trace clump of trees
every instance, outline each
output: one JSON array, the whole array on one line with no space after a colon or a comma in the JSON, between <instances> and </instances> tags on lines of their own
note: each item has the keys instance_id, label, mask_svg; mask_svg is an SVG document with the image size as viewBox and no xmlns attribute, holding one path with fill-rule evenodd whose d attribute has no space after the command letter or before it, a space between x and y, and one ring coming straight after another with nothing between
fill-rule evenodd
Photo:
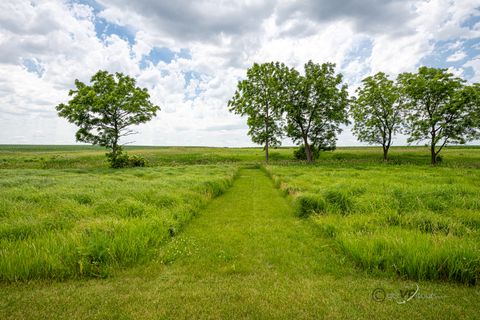
<instances>
[{"instance_id":1,"label":"clump of trees","mask_svg":"<svg viewBox=\"0 0 480 320\"><path fill-rule=\"evenodd\" d=\"M343 82L342 75L335 73L335 65L330 63L317 64L310 61L304 65L305 74L301 75L298 71L279 63L254 64L247 72L247 79L240 81L233 97L229 102L230 111L248 116L249 134L254 142L264 145L266 162L269 157L268 152L270 146L280 146L282 136L286 135L296 142L302 142L307 162L313 162L319 149L331 149L335 147L337 134L341 132L340 125L349 123L347 109L349 101L347 87Z\"/></svg>"},{"instance_id":2,"label":"clump of trees","mask_svg":"<svg viewBox=\"0 0 480 320\"><path fill-rule=\"evenodd\" d=\"M388 153L396 133L407 133L409 143L427 141L430 147L431 163L435 165L440 158L439 154L447 143L462 144L480 137L480 84L466 84L465 80L455 76L446 69L422 67L415 73L401 73L394 82L383 72L364 78L361 85L356 91L357 97L350 98L341 74L335 72L335 63L318 64L310 61L305 64L303 74L278 62L255 64L247 70L247 77L238 83L237 90L227 104L230 111L248 117L249 133L253 142L264 146L266 162L269 160L269 148L280 146L282 137L286 136L302 146L293 155L298 159L304 159L311 163L319 156L320 150L333 150L342 125L349 124L349 117L354 121L353 132L360 141L382 145L384 162L388 160ZM120 139L135 133L131 127L151 120L161 108L151 102L147 89L137 87L135 79L120 73L113 74L100 70L90 80L90 86L75 79L75 89L70 91L71 100L66 104L61 103L56 107L58 114L79 127L76 136L77 141L103 146L110 150L107 155L110 165L115 168L145 165L145 160L138 156L129 156L123 150Z\"/></svg>"},{"instance_id":3,"label":"clump of trees","mask_svg":"<svg viewBox=\"0 0 480 320\"><path fill-rule=\"evenodd\" d=\"M391 80L383 73L378 73L374 76L365 78L357 92L358 96L352 104L352 116L355 122L353 131L359 140L375 144L381 144L384 152L384 160L388 160L388 150L391 145L393 136L398 132L402 132L408 135L408 143L428 141L431 155L431 164L436 164L439 158L439 153L447 143L462 144L479 137L478 112L480 104L480 92L478 84L467 85L463 79L456 77L445 69L424 67L420 67L416 73L401 73L395 82Z\"/></svg>"},{"instance_id":4,"label":"clump of trees","mask_svg":"<svg viewBox=\"0 0 480 320\"><path fill-rule=\"evenodd\" d=\"M254 142L264 145L268 162L268 146L279 146L283 135L302 145L295 153L296 158L313 162L321 150L331 150L335 148L337 136L341 131L341 125L349 123L349 116L354 120L353 132L360 141L382 145L384 162L388 160L388 153L396 134L401 133L408 134L408 143L428 141L430 148L432 164L436 164L441 150L448 143L463 144L480 136L480 84L467 85L464 79L456 77L445 69L422 67L415 73L401 73L394 82L383 72L364 78L361 85L356 91L357 97L348 98L347 85L343 83L342 74L335 74L335 65L331 63L316 64L310 61L304 65L304 74L277 62L273 63L255 64L247 72L247 79L240 81L233 97L229 102L230 110L239 114L248 116L249 134Z\"/></svg>"},{"instance_id":5,"label":"clump of trees","mask_svg":"<svg viewBox=\"0 0 480 320\"><path fill-rule=\"evenodd\" d=\"M70 90L69 95L73 98L66 104L60 103L56 108L58 114L79 127L75 137L77 141L103 146L110 150L107 155L110 166L114 168L137 166L145 166L145 160L138 156L130 156L125 153L120 143L120 139L136 133L131 127L151 120L161 108L150 102L150 96L147 89L137 87L135 79L120 73L111 74L106 71L99 70L91 79L91 85L87 85L78 80L74 80L76 89Z\"/></svg>"}]
</instances>

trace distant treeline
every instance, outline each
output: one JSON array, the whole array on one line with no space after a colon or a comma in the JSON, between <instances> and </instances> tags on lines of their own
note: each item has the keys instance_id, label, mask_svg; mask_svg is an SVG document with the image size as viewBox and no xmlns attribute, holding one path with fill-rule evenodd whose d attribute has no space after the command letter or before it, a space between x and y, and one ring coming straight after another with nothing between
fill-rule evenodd
<instances>
[{"instance_id":1,"label":"distant treeline","mask_svg":"<svg viewBox=\"0 0 480 320\"><path fill-rule=\"evenodd\" d=\"M439 153L446 144L463 144L480 136L480 83L467 84L465 80L455 76L446 69L422 67L415 73L401 73L394 82L383 72L364 78L354 97L349 97L342 75L335 72L335 64L329 63L317 64L310 61L304 65L304 74L279 62L256 64L248 69L246 79L239 82L235 93L229 102L230 111L248 117L249 134L254 142L264 146L267 162L269 154L269 147L280 145L282 136L287 136L302 145L296 154L297 159L303 157L309 162L313 162L321 150L335 149L337 136L341 131L340 125L354 122L353 131L358 140L372 144L382 144L384 161L388 160L388 151L397 132L407 134L409 143L417 141L429 141L432 165L441 159Z\"/></svg>"},{"instance_id":2,"label":"distant treeline","mask_svg":"<svg viewBox=\"0 0 480 320\"><path fill-rule=\"evenodd\" d=\"M248 117L249 134L254 142L264 146L267 162L269 158L269 147L280 145L282 136L288 136L296 143L303 144L295 154L296 158L313 162L321 150L333 150L336 146L337 135L341 132L340 126L354 121L353 132L360 141L382 145L384 161L388 160L388 152L395 134L402 132L409 135L408 142L429 140L432 165L440 161L439 153L446 144L463 144L480 136L480 83L467 84L465 80L455 76L444 69L421 67L417 73L401 73L394 82L383 72L364 78L354 97L350 97L342 75L335 72L335 63L316 64L310 61L304 65L304 74L279 62L255 64L247 70L247 78L239 82L235 93L228 103L230 111ZM103 146L111 151L107 154L111 167L145 166L144 158L126 155L119 142L121 138L137 133L129 127L150 121L161 108L152 103L147 89L137 87L135 79L120 73L113 74L100 70L91 79L91 86L75 80L75 89L70 91L71 100L66 104L60 104L56 107L58 114L79 127L76 136L77 141Z\"/></svg>"}]
</instances>

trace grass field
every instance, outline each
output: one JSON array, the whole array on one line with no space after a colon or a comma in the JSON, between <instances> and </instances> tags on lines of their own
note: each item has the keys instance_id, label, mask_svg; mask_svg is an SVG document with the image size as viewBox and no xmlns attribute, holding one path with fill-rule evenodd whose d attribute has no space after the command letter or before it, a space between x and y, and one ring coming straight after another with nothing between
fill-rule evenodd
<instances>
[{"instance_id":1,"label":"grass field","mask_svg":"<svg viewBox=\"0 0 480 320\"><path fill-rule=\"evenodd\" d=\"M109 168L105 156L105 148L90 146L62 146L0 145L0 169L16 169L20 168L41 169L80 169ZM128 146L124 149L129 153L141 155L146 158L150 166L213 164L224 163L258 163L264 161L264 151L260 148L221 148L199 147L154 147ZM332 152L322 152L318 163L341 166L370 165L382 164L382 159L379 155L379 148L371 147L344 147ZM439 166L447 167L480 168L480 147L448 147L443 150L441 155L444 160ZM390 165L430 165L429 151L427 147L392 147L390 153ZM270 160L274 163L279 162L283 164L292 162L297 165L298 161L293 160L293 148L285 148L270 149Z\"/></svg>"},{"instance_id":2,"label":"grass field","mask_svg":"<svg viewBox=\"0 0 480 320\"><path fill-rule=\"evenodd\" d=\"M310 215L325 236L333 238L341 251L361 267L373 271L385 271L412 279L430 279L451 280L475 284L480 278L480 173L477 169L441 168L406 166L390 166L350 167L340 168L321 165L316 167L294 166L270 166L266 168L279 187L291 196L297 208L298 215L306 217Z\"/></svg>"},{"instance_id":3,"label":"grass field","mask_svg":"<svg viewBox=\"0 0 480 320\"><path fill-rule=\"evenodd\" d=\"M73 168L78 169L109 168L105 156L106 150L100 147L86 146L13 146L0 145L0 169L26 168L39 169L64 169ZM140 155L146 159L150 166L181 165L179 164L192 165L207 164L257 162L263 160L264 154L262 148L218 148L196 147L142 147L128 146L124 149L129 153ZM287 148L273 150L271 154L272 160L287 160L292 158L292 150Z\"/></svg>"},{"instance_id":4,"label":"grass field","mask_svg":"<svg viewBox=\"0 0 480 320\"><path fill-rule=\"evenodd\" d=\"M103 149L85 146L0 146L0 319L34 318L108 318L112 319L165 318L338 318L345 319L373 317L381 319L399 318L474 319L480 314L478 281L480 276L480 148L446 148L441 165L430 167L428 149L403 147L393 148L390 163L383 163L380 148L345 148L323 153L314 166L293 160L293 148L273 149L271 164L264 164L262 148L130 147L126 151L147 157L149 167L115 170L107 168ZM416 298L406 303L404 293L418 285L420 289ZM372 300L372 292L379 289L384 293L382 302Z\"/></svg>"},{"instance_id":5,"label":"grass field","mask_svg":"<svg viewBox=\"0 0 480 320\"><path fill-rule=\"evenodd\" d=\"M211 198L224 192L232 183L236 170L234 166L180 166L175 167L122 170L43 170L21 169L3 170L0 174L0 247L0 279L9 281L45 278L60 279L83 276L104 277L111 273L111 269L118 266L127 266L149 258L155 253L159 245L179 231Z\"/></svg>"}]
</instances>

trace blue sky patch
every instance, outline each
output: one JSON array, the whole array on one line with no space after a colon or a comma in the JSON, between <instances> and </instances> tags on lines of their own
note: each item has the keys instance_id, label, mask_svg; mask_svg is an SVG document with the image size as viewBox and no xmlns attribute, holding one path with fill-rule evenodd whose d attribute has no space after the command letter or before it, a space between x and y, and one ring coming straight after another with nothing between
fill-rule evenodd
<instances>
[{"instance_id":1,"label":"blue sky patch","mask_svg":"<svg viewBox=\"0 0 480 320\"><path fill-rule=\"evenodd\" d=\"M184 88L186 89L190 84L193 80L204 80L201 73L194 71L188 71L183 73L184 75L185 83ZM201 90L198 84L195 87L194 93L193 95L188 92L185 91L185 96L186 100L192 100L199 96L202 92L204 90Z\"/></svg>"},{"instance_id":2,"label":"blue sky patch","mask_svg":"<svg viewBox=\"0 0 480 320\"><path fill-rule=\"evenodd\" d=\"M94 13L95 15L104 9L104 7L98 3L94 0L72 0L71 3L83 4L89 6L93 9Z\"/></svg>"},{"instance_id":3,"label":"blue sky patch","mask_svg":"<svg viewBox=\"0 0 480 320\"><path fill-rule=\"evenodd\" d=\"M189 50L185 48L180 49L180 51L174 51L166 47L154 47L148 54L143 56L140 62L140 68L143 69L147 68L150 64L155 65L162 61L168 64L175 60L179 58L191 59L191 55Z\"/></svg>"},{"instance_id":4,"label":"blue sky patch","mask_svg":"<svg viewBox=\"0 0 480 320\"><path fill-rule=\"evenodd\" d=\"M200 79L200 73L198 72L192 71L188 71L184 73L185 83L185 87L189 85L192 80L196 79Z\"/></svg>"},{"instance_id":5,"label":"blue sky patch","mask_svg":"<svg viewBox=\"0 0 480 320\"><path fill-rule=\"evenodd\" d=\"M350 61L355 59L359 60L363 60L368 58L370 57L372 52L373 44L372 40L368 38L366 38L357 42L351 49L347 55L346 54L345 60Z\"/></svg>"},{"instance_id":6,"label":"blue sky patch","mask_svg":"<svg viewBox=\"0 0 480 320\"><path fill-rule=\"evenodd\" d=\"M470 29L474 29L473 28L476 24L480 22L480 10L478 12L477 10L477 15L474 15L469 18L462 23L461 22L461 27L466 27ZM479 8L480 9L480 5Z\"/></svg>"},{"instance_id":7,"label":"blue sky patch","mask_svg":"<svg viewBox=\"0 0 480 320\"><path fill-rule=\"evenodd\" d=\"M134 45L136 41L135 36L135 32L131 28L110 22L103 18L97 15L105 8L94 0L72 0L72 3L84 4L90 6L93 10L95 17L94 24L97 37L101 40L104 41L108 36L115 35L128 42L130 46ZM192 58L190 51L186 48L182 48L178 51L174 51L166 47L154 47L147 55L143 56L139 64L141 69L145 69L151 64L155 66L161 61L162 61L168 64L179 58L190 59Z\"/></svg>"},{"instance_id":8,"label":"blue sky patch","mask_svg":"<svg viewBox=\"0 0 480 320\"><path fill-rule=\"evenodd\" d=\"M363 68L359 73L354 76L353 81L359 81L365 77L371 70L369 64L365 61L371 56L373 45L372 39L365 38L357 41L345 56L340 66L342 68L346 68L353 61L357 61L362 63Z\"/></svg>"},{"instance_id":9,"label":"blue sky patch","mask_svg":"<svg viewBox=\"0 0 480 320\"><path fill-rule=\"evenodd\" d=\"M71 4L74 3L86 5L92 8L95 17L94 24L97 38L103 41L109 36L114 34L126 41L131 45L135 44L135 32L129 28L125 26L117 25L119 24L112 23L103 18L99 17L98 14L105 8L94 0L72 0Z\"/></svg>"},{"instance_id":10,"label":"blue sky patch","mask_svg":"<svg viewBox=\"0 0 480 320\"><path fill-rule=\"evenodd\" d=\"M462 67L466 62L471 60L480 54L480 48L478 45L480 41L479 37L474 39L462 40L440 41L436 42L434 49L429 55L423 57L420 62L420 65L425 65L430 67L443 68L447 68L451 67L456 68L463 68L464 72L464 77L468 80L474 76L474 70L470 67ZM448 59L456 54L460 54L454 59Z\"/></svg>"},{"instance_id":11,"label":"blue sky patch","mask_svg":"<svg viewBox=\"0 0 480 320\"><path fill-rule=\"evenodd\" d=\"M38 60L34 59L22 59L22 64L26 69L28 72L36 74L39 78L41 78L45 72L45 69Z\"/></svg>"},{"instance_id":12,"label":"blue sky patch","mask_svg":"<svg viewBox=\"0 0 480 320\"><path fill-rule=\"evenodd\" d=\"M112 23L111 23L104 19L97 16L95 18L95 30L98 38L102 40L109 36L114 34L126 41L132 46L135 42L135 34L129 28Z\"/></svg>"},{"instance_id":13,"label":"blue sky patch","mask_svg":"<svg viewBox=\"0 0 480 320\"><path fill-rule=\"evenodd\" d=\"M181 48L179 52L178 51L177 55L179 58L190 59L188 60L192 59L191 53L189 49L183 48Z\"/></svg>"}]
</instances>

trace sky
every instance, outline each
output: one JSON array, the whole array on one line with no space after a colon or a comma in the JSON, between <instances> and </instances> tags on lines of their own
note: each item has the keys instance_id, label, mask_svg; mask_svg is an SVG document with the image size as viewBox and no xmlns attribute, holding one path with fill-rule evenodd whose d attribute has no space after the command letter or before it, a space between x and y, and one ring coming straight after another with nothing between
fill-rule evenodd
<instances>
[{"instance_id":1,"label":"sky","mask_svg":"<svg viewBox=\"0 0 480 320\"><path fill-rule=\"evenodd\" d=\"M421 65L446 68L470 82L480 82L480 0L432 0L428 1L406 0L310 0L298 1L276 0L239 0L235 1L213 0L134 0L1 0L0 5L0 144L74 144L76 127L56 115L55 106L69 100L68 93L76 79L87 83L98 69L124 73L136 78L139 86L148 88L153 102L162 108L155 119L134 128L139 133L122 142L143 145L255 146L247 135L246 119L229 112L226 104L235 91L237 82L245 77L247 69L255 62L279 61L301 70L307 61L336 63L337 71L342 73L352 95L363 77L382 71L394 78L398 73L415 71ZM346 126L338 138L338 146L361 145ZM405 137L399 136L393 144L405 145ZM284 145L292 145L291 141L284 139Z\"/></svg>"}]
</instances>

